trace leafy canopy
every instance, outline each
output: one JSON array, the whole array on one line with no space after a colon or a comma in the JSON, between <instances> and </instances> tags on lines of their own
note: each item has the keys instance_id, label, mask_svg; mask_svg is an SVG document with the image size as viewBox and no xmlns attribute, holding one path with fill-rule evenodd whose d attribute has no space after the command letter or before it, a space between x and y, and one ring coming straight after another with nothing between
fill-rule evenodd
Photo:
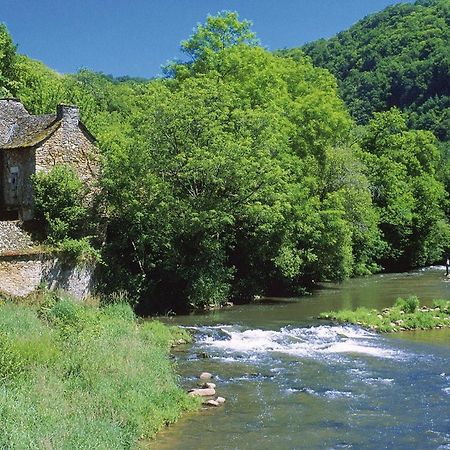
<instances>
[{"instance_id":1,"label":"leafy canopy","mask_svg":"<svg viewBox=\"0 0 450 450\"><path fill-rule=\"evenodd\" d=\"M214 16L209 14L205 24L198 24L189 39L181 42L181 50L194 61L201 59L205 59L210 55L221 51L228 47L243 44L254 46L258 45L258 41L255 34L251 29L252 23L247 20L240 21L237 12L223 11Z\"/></svg>"}]
</instances>

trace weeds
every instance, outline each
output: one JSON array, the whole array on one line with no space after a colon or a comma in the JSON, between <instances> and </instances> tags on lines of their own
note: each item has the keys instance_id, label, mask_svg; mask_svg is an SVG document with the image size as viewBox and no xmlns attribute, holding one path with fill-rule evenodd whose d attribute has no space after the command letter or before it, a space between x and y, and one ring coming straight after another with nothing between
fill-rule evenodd
<instances>
[{"instance_id":1,"label":"weeds","mask_svg":"<svg viewBox=\"0 0 450 450\"><path fill-rule=\"evenodd\" d=\"M168 356L169 347L183 333L155 321L139 323L129 305L118 303L97 309L47 292L30 304L26 305L3 299L0 305L0 448L29 449L61 448L66 449L133 449L140 438L151 438L162 427L175 421L183 411L196 407L196 403L177 386L173 367Z\"/></svg>"}]
</instances>

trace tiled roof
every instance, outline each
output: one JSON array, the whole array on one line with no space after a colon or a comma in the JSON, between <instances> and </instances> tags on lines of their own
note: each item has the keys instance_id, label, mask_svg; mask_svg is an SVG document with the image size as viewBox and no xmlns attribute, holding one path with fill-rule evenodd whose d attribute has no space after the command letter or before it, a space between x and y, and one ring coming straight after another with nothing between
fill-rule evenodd
<instances>
[{"instance_id":1,"label":"tiled roof","mask_svg":"<svg viewBox=\"0 0 450 450\"><path fill-rule=\"evenodd\" d=\"M37 116L31 115L17 118L15 122L10 129L9 134L6 141L0 148L5 149L10 149L28 147L34 146L46 139L60 126L61 120L57 120L56 115L51 114Z\"/></svg>"}]
</instances>

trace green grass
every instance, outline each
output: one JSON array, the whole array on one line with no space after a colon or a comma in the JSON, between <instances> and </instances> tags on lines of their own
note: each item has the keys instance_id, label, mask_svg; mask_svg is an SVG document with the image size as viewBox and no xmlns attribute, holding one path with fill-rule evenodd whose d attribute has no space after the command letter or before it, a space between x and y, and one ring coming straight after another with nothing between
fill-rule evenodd
<instances>
[{"instance_id":1,"label":"green grass","mask_svg":"<svg viewBox=\"0 0 450 450\"><path fill-rule=\"evenodd\" d=\"M0 449L9 449L77 449L134 449L140 439L153 437L158 430L178 419L183 411L196 408L197 402L179 388L169 354L170 345L178 339L189 339L182 330L168 327L156 321L138 322L130 307L125 304L116 304L100 308L78 303L46 293L39 301L27 305L9 300L0 300Z\"/></svg>"},{"instance_id":2,"label":"green grass","mask_svg":"<svg viewBox=\"0 0 450 450\"><path fill-rule=\"evenodd\" d=\"M334 311L322 313L318 318L326 319L342 323L350 323L381 332L391 332L420 329L428 329L450 327L450 301L446 300L434 300L432 308L420 307L420 302L418 298L414 296L410 296L405 299L399 297L393 307L380 311L363 307L358 308L354 311L350 310Z\"/></svg>"}]
</instances>

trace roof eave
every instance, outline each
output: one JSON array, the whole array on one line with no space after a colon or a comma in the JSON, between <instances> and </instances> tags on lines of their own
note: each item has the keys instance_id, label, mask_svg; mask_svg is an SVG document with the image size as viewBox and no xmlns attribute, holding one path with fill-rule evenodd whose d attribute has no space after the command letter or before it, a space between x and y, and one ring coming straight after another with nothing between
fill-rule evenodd
<instances>
[{"instance_id":1,"label":"roof eave","mask_svg":"<svg viewBox=\"0 0 450 450\"><path fill-rule=\"evenodd\" d=\"M5 144L2 146L0 146L0 150L15 150L25 148L31 148L35 147L51 137L60 126L62 121L57 121L41 133L40 133L32 140L18 143L10 144Z\"/></svg>"}]
</instances>

